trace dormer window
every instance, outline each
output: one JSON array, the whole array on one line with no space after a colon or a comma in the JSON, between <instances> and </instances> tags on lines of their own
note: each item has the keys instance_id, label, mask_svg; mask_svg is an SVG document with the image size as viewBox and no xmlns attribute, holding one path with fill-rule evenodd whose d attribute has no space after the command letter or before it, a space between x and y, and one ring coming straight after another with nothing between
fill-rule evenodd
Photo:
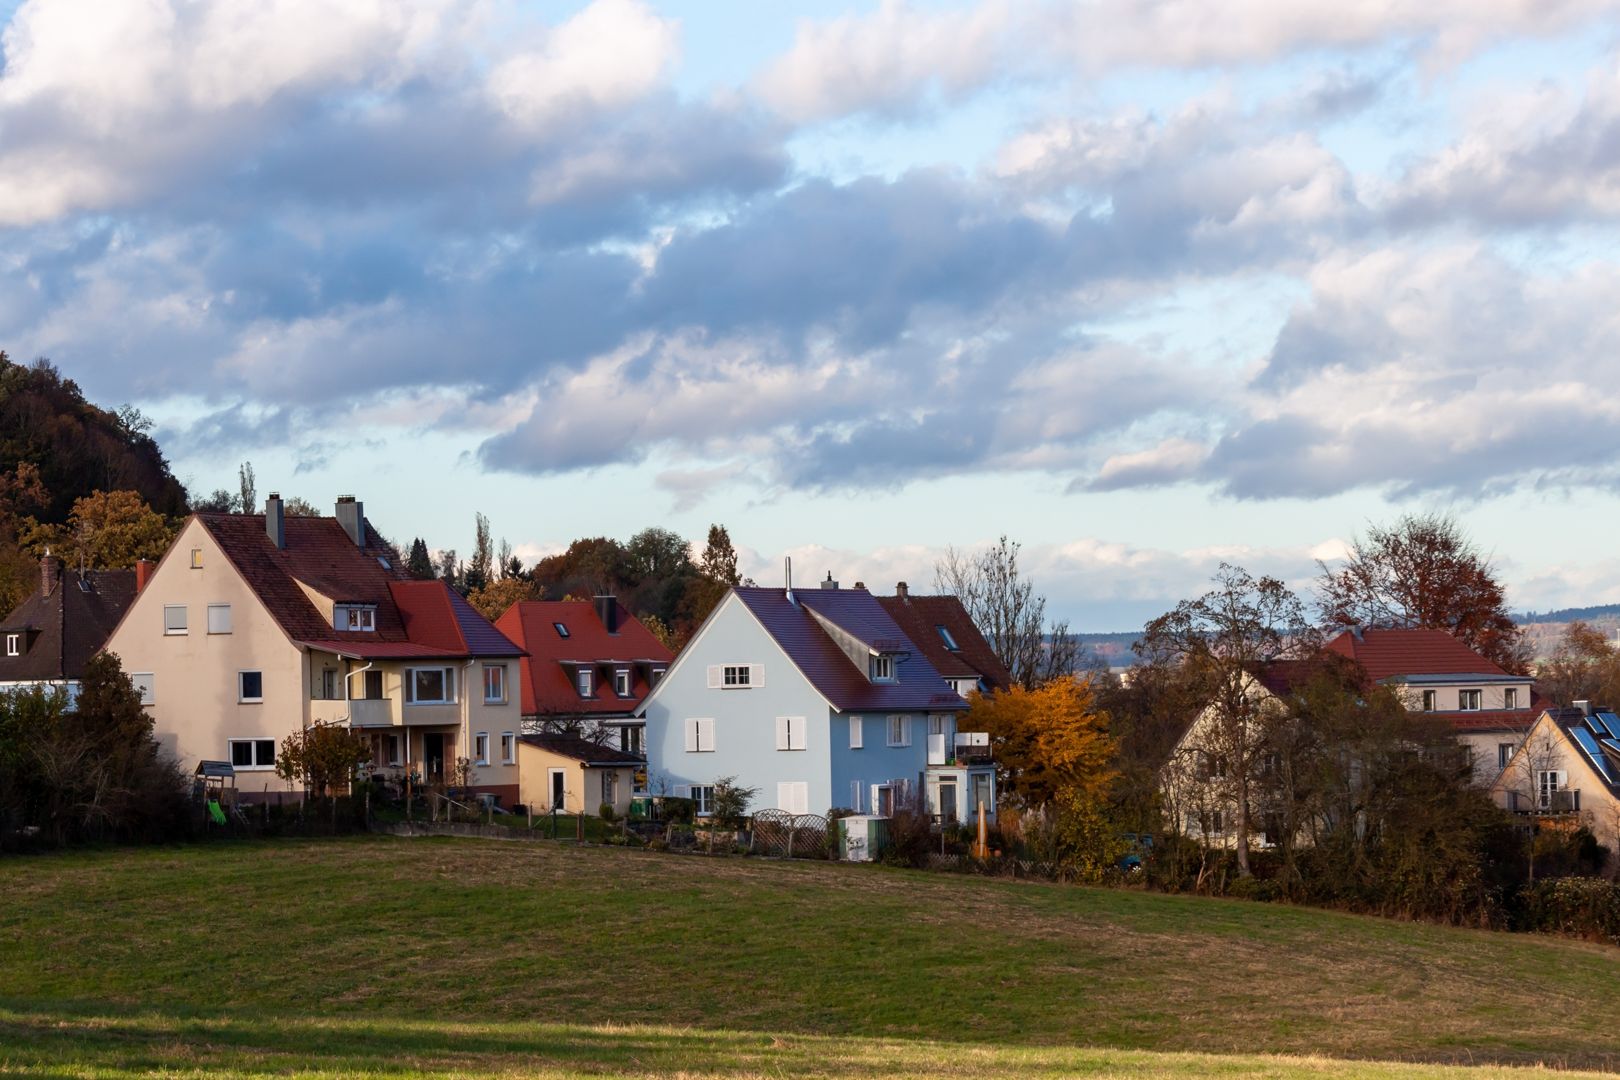
<instances>
[{"instance_id":1,"label":"dormer window","mask_svg":"<svg viewBox=\"0 0 1620 1080\"><path fill-rule=\"evenodd\" d=\"M21 641L22 635L19 633L10 633L6 635L6 654L9 658L21 655Z\"/></svg>"},{"instance_id":2,"label":"dormer window","mask_svg":"<svg viewBox=\"0 0 1620 1080\"><path fill-rule=\"evenodd\" d=\"M622 697L629 697L631 693L631 681L629 669L619 668L614 671L614 689L617 696Z\"/></svg>"},{"instance_id":3,"label":"dormer window","mask_svg":"<svg viewBox=\"0 0 1620 1080\"><path fill-rule=\"evenodd\" d=\"M581 668L576 673L576 682L579 693L582 697L591 697L593 693L593 672L587 668Z\"/></svg>"},{"instance_id":4,"label":"dormer window","mask_svg":"<svg viewBox=\"0 0 1620 1080\"><path fill-rule=\"evenodd\" d=\"M887 654L879 654L869 657L869 676L872 681L894 681L894 657Z\"/></svg>"},{"instance_id":5,"label":"dormer window","mask_svg":"<svg viewBox=\"0 0 1620 1080\"><path fill-rule=\"evenodd\" d=\"M374 605L336 605L334 609L334 628L346 632L371 632L376 630L376 609Z\"/></svg>"},{"instance_id":6,"label":"dormer window","mask_svg":"<svg viewBox=\"0 0 1620 1080\"><path fill-rule=\"evenodd\" d=\"M943 625L937 625L936 630L946 648L951 651L959 651L959 646L948 628Z\"/></svg>"}]
</instances>

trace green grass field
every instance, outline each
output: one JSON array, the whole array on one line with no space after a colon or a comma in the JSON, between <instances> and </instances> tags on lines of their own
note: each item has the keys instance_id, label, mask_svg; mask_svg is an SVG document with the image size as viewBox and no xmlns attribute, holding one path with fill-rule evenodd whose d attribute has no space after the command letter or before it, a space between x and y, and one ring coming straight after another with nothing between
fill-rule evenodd
<instances>
[{"instance_id":1,"label":"green grass field","mask_svg":"<svg viewBox=\"0 0 1620 1080\"><path fill-rule=\"evenodd\" d=\"M995 881L875 868L668 855L539 843L372 837L82 853L0 860L0 1073L97 1077L222 1075L377 1076L1026 1076L1476 1076L1519 1065L1620 1070L1620 951L1572 942L1405 924L1289 907ZM1494 1066L1473 1071L1402 1063Z\"/></svg>"}]
</instances>

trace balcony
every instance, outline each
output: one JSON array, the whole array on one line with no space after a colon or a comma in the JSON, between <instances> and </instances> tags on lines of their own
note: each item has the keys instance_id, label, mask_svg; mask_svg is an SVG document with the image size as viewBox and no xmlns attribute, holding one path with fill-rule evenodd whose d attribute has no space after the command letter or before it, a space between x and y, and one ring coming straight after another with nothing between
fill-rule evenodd
<instances>
[{"instance_id":1,"label":"balcony","mask_svg":"<svg viewBox=\"0 0 1620 1080\"><path fill-rule=\"evenodd\" d=\"M1580 789L1560 788L1540 792L1534 800L1517 792L1510 792L1509 809L1514 813L1544 816L1578 815L1581 811Z\"/></svg>"},{"instance_id":2,"label":"balcony","mask_svg":"<svg viewBox=\"0 0 1620 1080\"><path fill-rule=\"evenodd\" d=\"M399 725L400 721L398 707L391 698L351 700L345 703L351 727L374 727Z\"/></svg>"},{"instance_id":3,"label":"balcony","mask_svg":"<svg viewBox=\"0 0 1620 1080\"><path fill-rule=\"evenodd\" d=\"M992 760L988 734L983 732L957 732L952 735L941 733L927 735L927 765L937 767L957 767L989 764Z\"/></svg>"}]
</instances>

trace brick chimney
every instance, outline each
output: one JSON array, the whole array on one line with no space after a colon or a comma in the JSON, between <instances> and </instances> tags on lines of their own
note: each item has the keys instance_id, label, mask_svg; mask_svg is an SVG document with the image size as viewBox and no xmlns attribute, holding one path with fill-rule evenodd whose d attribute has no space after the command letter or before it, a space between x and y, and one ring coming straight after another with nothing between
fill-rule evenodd
<instances>
[{"instance_id":1,"label":"brick chimney","mask_svg":"<svg viewBox=\"0 0 1620 1080\"><path fill-rule=\"evenodd\" d=\"M908 585L904 580L896 583L896 595L900 598L905 599L909 599L909 592Z\"/></svg>"},{"instance_id":2,"label":"brick chimney","mask_svg":"<svg viewBox=\"0 0 1620 1080\"><path fill-rule=\"evenodd\" d=\"M278 492L271 492L266 499L265 510L266 531L269 538L278 549L285 549L285 522L283 502Z\"/></svg>"},{"instance_id":3,"label":"brick chimney","mask_svg":"<svg viewBox=\"0 0 1620 1080\"><path fill-rule=\"evenodd\" d=\"M137 594L143 590L149 582L156 568L156 563L148 559L139 559L135 566L135 586Z\"/></svg>"},{"instance_id":4,"label":"brick chimney","mask_svg":"<svg viewBox=\"0 0 1620 1080\"><path fill-rule=\"evenodd\" d=\"M60 581L62 566L60 560L51 555L48 548L46 553L40 560L41 586L41 595L48 597L52 594Z\"/></svg>"}]
</instances>

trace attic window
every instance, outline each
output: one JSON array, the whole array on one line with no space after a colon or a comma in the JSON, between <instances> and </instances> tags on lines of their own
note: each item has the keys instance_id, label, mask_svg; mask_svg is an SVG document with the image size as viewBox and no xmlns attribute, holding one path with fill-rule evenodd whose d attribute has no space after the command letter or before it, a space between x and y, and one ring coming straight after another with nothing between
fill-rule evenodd
<instances>
[{"instance_id":1,"label":"attic window","mask_svg":"<svg viewBox=\"0 0 1620 1080\"><path fill-rule=\"evenodd\" d=\"M384 556L377 556L377 562L384 570L392 570L392 565L389 559Z\"/></svg>"},{"instance_id":2,"label":"attic window","mask_svg":"<svg viewBox=\"0 0 1620 1080\"><path fill-rule=\"evenodd\" d=\"M947 627L943 625L937 625L936 629L946 648L951 651L955 651L959 650L959 646Z\"/></svg>"},{"instance_id":3,"label":"attic window","mask_svg":"<svg viewBox=\"0 0 1620 1080\"><path fill-rule=\"evenodd\" d=\"M880 654L869 657L869 676L872 681L892 681L894 677L894 658L887 654Z\"/></svg>"},{"instance_id":4,"label":"attic window","mask_svg":"<svg viewBox=\"0 0 1620 1080\"><path fill-rule=\"evenodd\" d=\"M17 633L11 633L6 635L6 655L12 657L19 656L21 652L21 634Z\"/></svg>"},{"instance_id":5,"label":"attic window","mask_svg":"<svg viewBox=\"0 0 1620 1080\"><path fill-rule=\"evenodd\" d=\"M197 569L203 568L203 550L199 547L190 549L190 568Z\"/></svg>"},{"instance_id":6,"label":"attic window","mask_svg":"<svg viewBox=\"0 0 1620 1080\"><path fill-rule=\"evenodd\" d=\"M337 605L334 609L334 628L341 631L352 632L370 632L376 630L376 607L367 605Z\"/></svg>"},{"instance_id":7,"label":"attic window","mask_svg":"<svg viewBox=\"0 0 1620 1080\"><path fill-rule=\"evenodd\" d=\"M570 637L570 633L567 627L562 622L554 622L554 627L559 637L566 639Z\"/></svg>"}]
</instances>

